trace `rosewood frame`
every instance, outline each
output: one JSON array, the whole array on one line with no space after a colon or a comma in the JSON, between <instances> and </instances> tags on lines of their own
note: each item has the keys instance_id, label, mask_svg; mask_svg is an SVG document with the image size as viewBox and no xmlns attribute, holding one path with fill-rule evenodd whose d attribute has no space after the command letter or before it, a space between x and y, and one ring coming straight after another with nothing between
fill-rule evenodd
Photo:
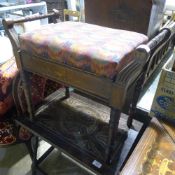
<instances>
[{"instance_id":1,"label":"rosewood frame","mask_svg":"<svg viewBox=\"0 0 175 175\"><path fill-rule=\"evenodd\" d=\"M54 13L47 15L36 16L28 17L22 19L8 20L3 20L3 24L6 32L10 39L12 43L14 52L16 58L17 66L20 71L20 75L22 80L26 98L31 121L34 120L34 110L32 105L30 93L30 89L28 85L27 76L27 72L31 72L46 77L55 81L75 88L84 93L96 98L110 107L111 111L109 123L108 145L105 152L106 162L109 163L111 162L111 154L113 150L112 146L114 141L115 135L117 130L121 112L129 113L128 126L131 127L132 125L132 120L134 116L137 102L141 91L143 87L146 83L152 73L156 68L165 58L167 53L172 50L174 46L173 42L175 30L175 23L173 23L169 26L163 29L152 39L146 44L140 45L135 51L135 59L122 70L118 73L116 79L113 81L109 79L101 77L98 77L94 74L75 68L46 59L38 57L37 55L33 55L24 51L20 50L19 42L18 37L13 27L17 23L31 21L48 17L53 17L55 18L59 16L58 12L55 11ZM17 98L14 102L18 103Z\"/></svg>"}]
</instances>

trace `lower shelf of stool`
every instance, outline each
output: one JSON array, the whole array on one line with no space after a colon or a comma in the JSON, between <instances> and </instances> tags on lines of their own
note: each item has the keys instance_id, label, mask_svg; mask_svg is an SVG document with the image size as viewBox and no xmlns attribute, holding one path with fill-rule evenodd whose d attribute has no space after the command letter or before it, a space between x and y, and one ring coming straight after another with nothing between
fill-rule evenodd
<instances>
[{"instance_id":1,"label":"lower shelf of stool","mask_svg":"<svg viewBox=\"0 0 175 175\"><path fill-rule=\"evenodd\" d=\"M114 174L116 169L116 164L115 166L116 161L115 160L113 164L109 165L108 165L104 162L98 160L98 158L96 158L89 154L85 151L80 149L75 145L73 145L67 142L64 138L60 138L60 137L51 133L45 128L42 127L36 123L34 123L27 119L17 119L16 122L20 125L26 128L31 132L36 135L40 137L44 140L60 150L71 159L80 164L91 171L97 174L112 175ZM122 141L118 148L118 149L120 153L121 148L123 145ZM116 156L116 160L117 160L117 157L120 156L118 152L118 156ZM124 143L125 138L124 136L123 141ZM38 162L41 163L41 161Z\"/></svg>"},{"instance_id":2,"label":"lower shelf of stool","mask_svg":"<svg viewBox=\"0 0 175 175\"><path fill-rule=\"evenodd\" d=\"M102 105L97 103L75 94L69 98L64 100L60 102L60 98L58 96L58 100L54 100L53 104L49 104L48 108L42 107L37 114L35 119L32 122L29 118L24 116L16 119L16 122L26 128L35 135L39 136L44 140L60 150L62 152L76 162L80 164L96 174L113 175L115 174L116 169L119 169L122 163L119 165L118 161L120 157L124 143L126 142L127 134L126 130L121 129L117 131L114 143L114 148L112 154L113 159L113 163L109 165L105 163L105 149L107 144L108 132L108 124L109 114L110 110L106 107ZM133 143L128 143L130 144L129 149L127 144L128 152L131 147ZM134 138L132 138L132 142L134 142Z\"/></svg>"}]
</instances>

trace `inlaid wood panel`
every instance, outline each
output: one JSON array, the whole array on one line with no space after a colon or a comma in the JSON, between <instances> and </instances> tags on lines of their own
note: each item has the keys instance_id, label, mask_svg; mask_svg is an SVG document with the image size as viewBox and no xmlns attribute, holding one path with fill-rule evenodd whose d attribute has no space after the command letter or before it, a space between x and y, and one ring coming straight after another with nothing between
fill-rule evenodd
<instances>
[{"instance_id":1,"label":"inlaid wood panel","mask_svg":"<svg viewBox=\"0 0 175 175\"><path fill-rule=\"evenodd\" d=\"M151 123L147 129L139 142L133 152L123 169L123 170L120 175L138 175L142 174L157 175L155 174L167 175L169 174L174 175L175 173L175 144L171 138L167 133L167 132L156 119L152 119ZM171 137L174 132L175 134L175 127L164 125L164 126L168 127L168 129L171 133L170 132Z\"/></svg>"}]
</instances>

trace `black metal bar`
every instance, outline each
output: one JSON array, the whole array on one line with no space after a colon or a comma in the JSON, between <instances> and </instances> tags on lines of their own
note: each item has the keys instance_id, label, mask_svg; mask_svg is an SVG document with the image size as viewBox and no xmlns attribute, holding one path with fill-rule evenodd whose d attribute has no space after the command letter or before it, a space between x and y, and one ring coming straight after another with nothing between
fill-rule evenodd
<instances>
[{"instance_id":1,"label":"black metal bar","mask_svg":"<svg viewBox=\"0 0 175 175\"><path fill-rule=\"evenodd\" d=\"M148 125L148 123L146 124L144 123L136 138L132 146L127 155L127 156L122 165L120 168L120 171L123 169L126 163L133 151L140 139L146 129ZM141 115L140 115L141 117L143 116Z\"/></svg>"},{"instance_id":2,"label":"black metal bar","mask_svg":"<svg viewBox=\"0 0 175 175\"><path fill-rule=\"evenodd\" d=\"M52 146L46 151L45 152L37 161L37 165L38 165L47 158L47 157L54 149L54 147Z\"/></svg>"},{"instance_id":3,"label":"black metal bar","mask_svg":"<svg viewBox=\"0 0 175 175\"><path fill-rule=\"evenodd\" d=\"M49 175L39 167L37 165L36 170L38 172L40 172L40 174L45 175ZM38 174L38 173L37 172L37 174Z\"/></svg>"},{"instance_id":4,"label":"black metal bar","mask_svg":"<svg viewBox=\"0 0 175 175\"><path fill-rule=\"evenodd\" d=\"M26 140L25 144L29 153L29 154L31 158L32 161L33 159L33 151L31 143L31 139L27 141Z\"/></svg>"},{"instance_id":5,"label":"black metal bar","mask_svg":"<svg viewBox=\"0 0 175 175\"><path fill-rule=\"evenodd\" d=\"M32 167L31 165L32 171L32 175L36 175L37 171L37 157L38 143L38 137L36 136L34 136L31 141L33 149L33 154Z\"/></svg>"}]
</instances>

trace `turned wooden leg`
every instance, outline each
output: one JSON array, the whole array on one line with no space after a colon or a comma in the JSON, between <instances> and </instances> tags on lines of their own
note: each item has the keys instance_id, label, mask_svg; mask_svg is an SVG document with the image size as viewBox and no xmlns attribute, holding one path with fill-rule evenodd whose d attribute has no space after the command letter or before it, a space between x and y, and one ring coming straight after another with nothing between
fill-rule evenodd
<instances>
[{"instance_id":1,"label":"turned wooden leg","mask_svg":"<svg viewBox=\"0 0 175 175\"><path fill-rule=\"evenodd\" d=\"M132 124L134 116L135 116L137 103L140 93L140 89L139 91L136 87L135 89L132 102L130 106L128 120L127 119L127 124L128 128L132 128L134 126Z\"/></svg>"},{"instance_id":2,"label":"turned wooden leg","mask_svg":"<svg viewBox=\"0 0 175 175\"><path fill-rule=\"evenodd\" d=\"M17 116L21 116L22 114L22 108L21 108L19 96L18 97L21 82L20 77L20 76L21 75L17 74L13 81L12 90L12 94L14 101L17 113Z\"/></svg>"},{"instance_id":3,"label":"turned wooden leg","mask_svg":"<svg viewBox=\"0 0 175 175\"><path fill-rule=\"evenodd\" d=\"M69 99L70 95L69 87L66 87L65 90L65 95L67 99L68 97Z\"/></svg>"},{"instance_id":4,"label":"turned wooden leg","mask_svg":"<svg viewBox=\"0 0 175 175\"><path fill-rule=\"evenodd\" d=\"M31 120L33 120L34 116L34 108L32 103L32 99L30 86L28 78L28 73L25 71L21 70L20 73L21 73L20 76L21 74L22 85L24 89L25 98L26 98L27 107L29 114Z\"/></svg>"},{"instance_id":5,"label":"turned wooden leg","mask_svg":"<svg viewBox=\"0 0 175 175\"><path fill-rule=\"evenodd\" d=\"M108 142L106 150L106 163L109 163L107 164L111 163L111 154L113 149L115 137L116 133L118 129L118 127L121 111L113 108L112 108L111 109L109 124L109 127Z\"/></svg>"},{"instance_id":6,"label":"turned wooden leg","mask_svg":"<svg viewBox=\"0 0 175 175\"><path fill-rule=\"evenodd\" d=\"M130 107L129 116L128 117L127 124L128 128L132 128L134 126L132 124L134 116L136 112L135 113L136 109L136 104L131 104Z\"/></svg>"},{"instance_id":7,"label":"turned wooden leg","mask_svg":"<svg viewBox=\"0 0 175 175\"><path fill-rule=\"evenodd\" d=\"M132 99L133 98L130 106L129 115L127 122L127 126L130 128L134 126L132 126L133 119L136 113L137 101L138 103L139 97L141 92L145 77L145 74L143 73L137 82L135 88L133 95Z\"/></svg>"},{"instance_id":8,"label":"turned wooden leg","mask_svg":"<svg viewBox=\"0 0 175 175\"><path fill-rule=\"evenodd\" d=\"M37 136L34 136L31 141L33 152L33 156L31 168L32 168L32 175L36 175L37 161L37 157L38 143L39 143L38 138Z\"/></svg>"}]
</instances>

